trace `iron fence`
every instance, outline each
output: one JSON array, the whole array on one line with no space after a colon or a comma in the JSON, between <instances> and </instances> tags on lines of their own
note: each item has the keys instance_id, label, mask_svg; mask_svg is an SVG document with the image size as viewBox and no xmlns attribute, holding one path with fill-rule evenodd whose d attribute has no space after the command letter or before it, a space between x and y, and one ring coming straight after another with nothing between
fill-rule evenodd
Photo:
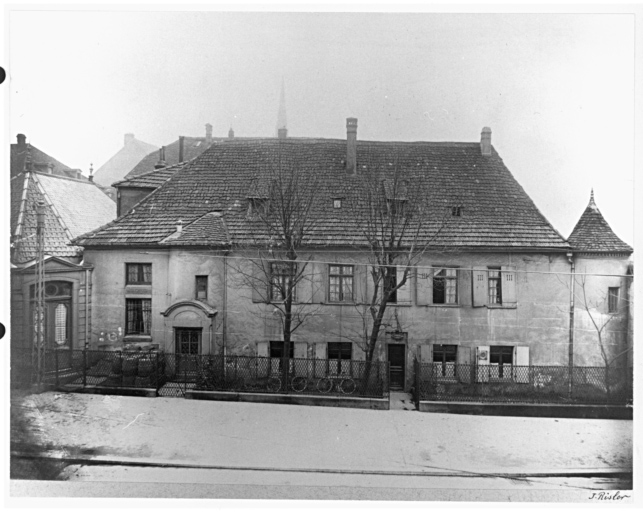
<instances>
[{"instance_id":1,"label":"iron fence","mask_svg":"<svg viewBox=\"0 0 643 512\"><path fill-rule=\"evenodd\" d=\"M571 371L565 366L468 365L449 363L420 363L416 361L415 366L416 379L415 390L415 400L513 403L530 403L555 404L566 403L589 404L631 404L633 377L631 369L604 367L573 367Z\"/></svg>"},{"instance_id":2,"label":"iron fence","mask_svg":"<svg viewBox=\"0 0 643 512\"><path fill-rule=\"evenodd\" d=\"M362 397L367 398L387 398L389 393L388 376L388 362L342 361L323 359L289 359L285 372L282 358L211 355L192 355L152 352L45 350L43 369L40 381L61 388L71 389L91 386L117 388L154 388L160 396L184 396L187 390L218 391ZM36 381L30 350L12 350L12 385L28 385Z\"/></svg>"},{"instance_id":3,"label":"iron fence","mask_svg":"<svg viewBox=\"0 0 643 512\"><path fill-rule=\"evenodd\" d=\"M366 398L387 398L389 390L388 379L388 363L377 361L368 362L351 360L343 361L324 359L312 359L296 358L288 359L284 372L284 360L280 358L212 355L199 356L195 363L195 389L202 390L271 393L340 396L350 396Z\"/></svg>"}]
</instances>

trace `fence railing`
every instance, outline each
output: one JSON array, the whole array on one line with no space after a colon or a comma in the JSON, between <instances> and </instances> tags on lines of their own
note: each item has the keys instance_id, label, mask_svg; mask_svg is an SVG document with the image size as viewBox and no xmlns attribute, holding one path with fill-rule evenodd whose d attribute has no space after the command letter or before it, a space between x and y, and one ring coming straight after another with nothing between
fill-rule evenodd
<instances>
[{"instance_id":1,"label":"fence railing","mask_svg":"<svg viewBox=\"0 0 643 512\"><path fill-rule=\"evenodd\" d=\"M387 398L389 393L388 376L388 362L342 361L323 359L289 359L285 369L283 360L279 358L212 355L190 355L155 352L137 352L45 350L40 379L42 383L68 388L94 386L102 387L153 388L165 395L183 395L187 389L207 391L223 391L365 397L370 398ZM36 371L33 367L31 353L27 350L12 350L12 386L28 385L35 381Z\"/></svg>"},{"instance_id":2,"label":"fence railing","mask_svg":"<svg viewBox=\"0 0 643 512\"><path fill-rule=\"evenodd\" d=\"M466 365L451 363L421 363L415 361L415 400L518 403L541 403L624 404L631 403L633 378L631 369L606 367L573 367L571 372L567 366Z\"/></svg>"}]
</instances>

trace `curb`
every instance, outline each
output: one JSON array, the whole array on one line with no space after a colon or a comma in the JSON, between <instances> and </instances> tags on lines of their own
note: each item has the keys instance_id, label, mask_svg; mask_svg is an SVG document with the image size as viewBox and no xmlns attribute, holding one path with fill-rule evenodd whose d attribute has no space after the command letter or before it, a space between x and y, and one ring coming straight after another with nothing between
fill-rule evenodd
<instances>
[{"instance_id":1,"label":"curb","mask_svg":"<svg viewBox=\"0 0 643 512\"><path fill-rule=\"evenodd\" d=\"M492 478L524 478L581 477L590 478L594 477L631 478L633 474L632 469L626 470L615 468L603 468L564 470L555 470L513 473L499 472L491 472L487 473L461 470L419 471L369 470L306 468L288 468L257 466L236 466L186 463L149 459L122 459L94 458L90 456L69 456L62 452L50 452L32 453L12 451L11 457L30 459L45 459L62 461L71 464L165 468L248 471L311 473L397 476Z\"/></svg>"}]
</instances>

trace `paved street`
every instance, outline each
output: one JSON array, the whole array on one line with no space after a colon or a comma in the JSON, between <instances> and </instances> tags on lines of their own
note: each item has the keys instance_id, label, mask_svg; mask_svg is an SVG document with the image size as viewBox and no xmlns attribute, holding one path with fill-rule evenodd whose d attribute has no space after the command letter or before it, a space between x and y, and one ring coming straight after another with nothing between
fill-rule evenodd
<instances>
[{"instance_id":1,"label":"paved street","mask_svg":"<svg viewBox=\"0 0 643 512\"><path fill-rule=\"evenodd\" d=\"M53 455L77 459L60 475L69 481L168 482L230 486L234 485L328 487L423 489L526 488L533 490L558 489L623 489L625 484L611 477L611 473L632 471L632 421L620 420L592 420L475 416L420 413L403 410L382 411L281 405L192 401L174 398L147 398L51 393L28 396L12 404L25 412L31 435ZM97 461L110 465L94 466Z\"/></svg>"}]
</instances>

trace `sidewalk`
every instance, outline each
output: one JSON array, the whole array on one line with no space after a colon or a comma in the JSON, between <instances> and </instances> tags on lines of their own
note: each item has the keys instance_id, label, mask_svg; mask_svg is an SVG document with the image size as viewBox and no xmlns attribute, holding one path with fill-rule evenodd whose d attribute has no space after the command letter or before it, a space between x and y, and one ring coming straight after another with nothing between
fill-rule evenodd
<instances>
[{"instance_id":1,"label":"sidewalk","mask_svg":"<svg viewBox=\"0 0 643 512\"><path fill-rule=\"evenodd\" d=\"M609 471L632 471L632 421L474 416L424 413L404 410L379 411L248 403L208 402L171 398L145 398L54 393L48 392L13 401L12 406L21 405L31 425L30 430L42 445L71 456L83 456L96 459L211 466L227 468L269 468L303 470L444 474L450 472L507 474L552 473L556 474Z\"/></svg>"}]
</instances>

